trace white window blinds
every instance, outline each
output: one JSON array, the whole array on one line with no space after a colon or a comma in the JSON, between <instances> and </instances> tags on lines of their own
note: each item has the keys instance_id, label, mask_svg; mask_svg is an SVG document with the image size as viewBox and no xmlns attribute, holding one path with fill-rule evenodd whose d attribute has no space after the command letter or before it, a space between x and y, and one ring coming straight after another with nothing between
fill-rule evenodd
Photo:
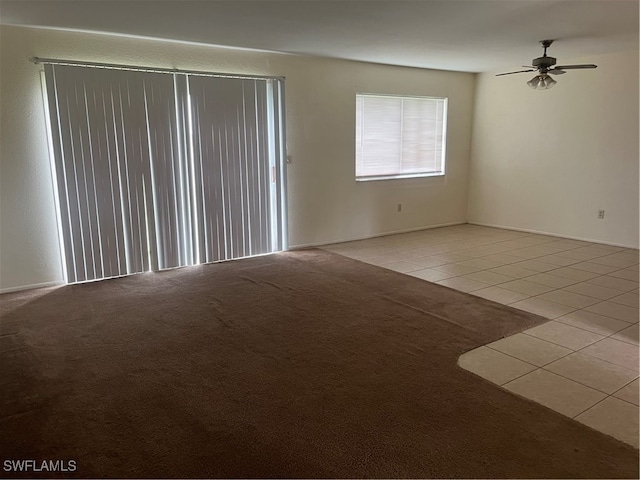
<instances>
[{"instance_id":1,"label":"white window blinds","mask_svg":"<svg viewBox=\"0 0 640 480\"><path fill-rule=\"evenodd\" d=\"M356 94L356 180L367 180L444 174L447 98L408 97L362 94Z\"/></svg>"},{"instance_id":2,"label":"white window blinds","mask_svg":"<svg viewBox=\"0 0 640 480\"><path fill-rule=\"evenodd\" d=\"M271 252L283 248L282 184L282 144L280 80L224 78L47 64L45 68L61 229L67 279L71 283Z\"/></svg>"}]
</instances>

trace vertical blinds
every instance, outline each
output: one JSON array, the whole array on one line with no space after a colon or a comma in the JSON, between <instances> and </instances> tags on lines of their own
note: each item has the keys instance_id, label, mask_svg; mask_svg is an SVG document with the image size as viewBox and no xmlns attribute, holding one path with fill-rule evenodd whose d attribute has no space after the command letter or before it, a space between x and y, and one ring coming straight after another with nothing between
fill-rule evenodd
<instances>
[{"instance_id":1,"label":"vertical blinds","mask_svg":"<svg viewBox=\"0 0 640 480\"><path fill-rule=\"evenodd\" d=\"M227 258L241 257L270 252L280 247L276 239L271 237L271 224L275 219L271 199L271 183L275 176L275 156L269 153L277 147L270 144L271 133L268 117L273 108L269 108L268 101L269 94L274 95L273 82L268 82L265 88L259 88L254 80L243 80L209 77L189 77L189 95L191 100L193 125L193 158L196 181L201 187L194 193L196 197L196 206L200 211L198 217L199 249L206 254L202 261L209 262ZM212 91L220 93L211 96Z\"/></svg>"},{"instance_id":2,"label":"vertical blinds","mask_svg":"<svg viewBox=\"0 0 640 480\"><path fill-rule=\"evenodd\" d=\"M282 249L283 222L280 207L282 203L282 145L280 80L223 78L48 64L45 69L63 247L68 282L77 282L266 253Z\"/></svg>"},{"instance_id":3,"label":"vertical blinds","mask_svg":"<svg viewBox=\"0 0 640 480\"><path fill-rule=\"evenodd\" d=\"M357 94L356 99L356 178L420 174L429 174L442 173L444 169L444 139L446 115L446 98L409 97Z\"/></svg>"}]
</instances>

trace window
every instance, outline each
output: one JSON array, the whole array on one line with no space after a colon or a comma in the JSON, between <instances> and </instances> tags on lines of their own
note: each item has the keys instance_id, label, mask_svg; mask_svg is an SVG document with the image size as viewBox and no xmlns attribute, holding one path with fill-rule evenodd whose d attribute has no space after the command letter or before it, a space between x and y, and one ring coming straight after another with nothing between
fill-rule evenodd
<instances>
[{"instance_id":1,"label":"window","mask_svg":"<svg viewBox=\"0 0 640 480\"><path fill-rule=\"evenodd\" d=\"M368 94L356 94L356 180L360 181L444 175L445 165L447 98L397 96Z\"/></svg>"}]
</instances>

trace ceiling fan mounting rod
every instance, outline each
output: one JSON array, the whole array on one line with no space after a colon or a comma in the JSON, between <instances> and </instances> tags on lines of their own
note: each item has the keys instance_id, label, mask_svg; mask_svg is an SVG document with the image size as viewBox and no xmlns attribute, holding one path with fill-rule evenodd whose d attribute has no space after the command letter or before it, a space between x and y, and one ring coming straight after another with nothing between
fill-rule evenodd
<instances>
[{"instance_id":1,"label":"ceiling fan mounting rod","mask_svg":"<svg viewBox=\"0 0 640 480\"><path fill-rule=\"evenodd\" d=\"M544 55L546 58L546 50L552 45L553 41L554 40L543 40L539 42L540 44L544 49L543 57Z\"/></svg>"}]
</instances>

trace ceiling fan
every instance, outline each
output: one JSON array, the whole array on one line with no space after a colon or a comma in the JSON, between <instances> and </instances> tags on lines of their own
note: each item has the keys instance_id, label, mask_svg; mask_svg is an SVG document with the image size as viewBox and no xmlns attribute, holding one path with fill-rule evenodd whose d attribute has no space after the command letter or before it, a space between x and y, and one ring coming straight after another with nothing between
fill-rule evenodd
<instances>
[{"instance_id":1,"label":"ceiling fan","mask_svg":"<svg viewBox=\"0 0 640 480\"><path fill-rule=\"evenodd\" d=\"M558 75L566 73L566 70L581 69L590 69L597 68L597 65L592 64L568 65L556 66L556 58L547 56L547 50L553 42L553 40L543 40L539 42L544 50L543 56L533 59L531 67L525 65L526 70L517 71L498 74L495 76L499 76L537 71L539 74L526 83L533 89L548 89L552 87L557 83L549 74Z\"/></svg>"}]
</instances>

